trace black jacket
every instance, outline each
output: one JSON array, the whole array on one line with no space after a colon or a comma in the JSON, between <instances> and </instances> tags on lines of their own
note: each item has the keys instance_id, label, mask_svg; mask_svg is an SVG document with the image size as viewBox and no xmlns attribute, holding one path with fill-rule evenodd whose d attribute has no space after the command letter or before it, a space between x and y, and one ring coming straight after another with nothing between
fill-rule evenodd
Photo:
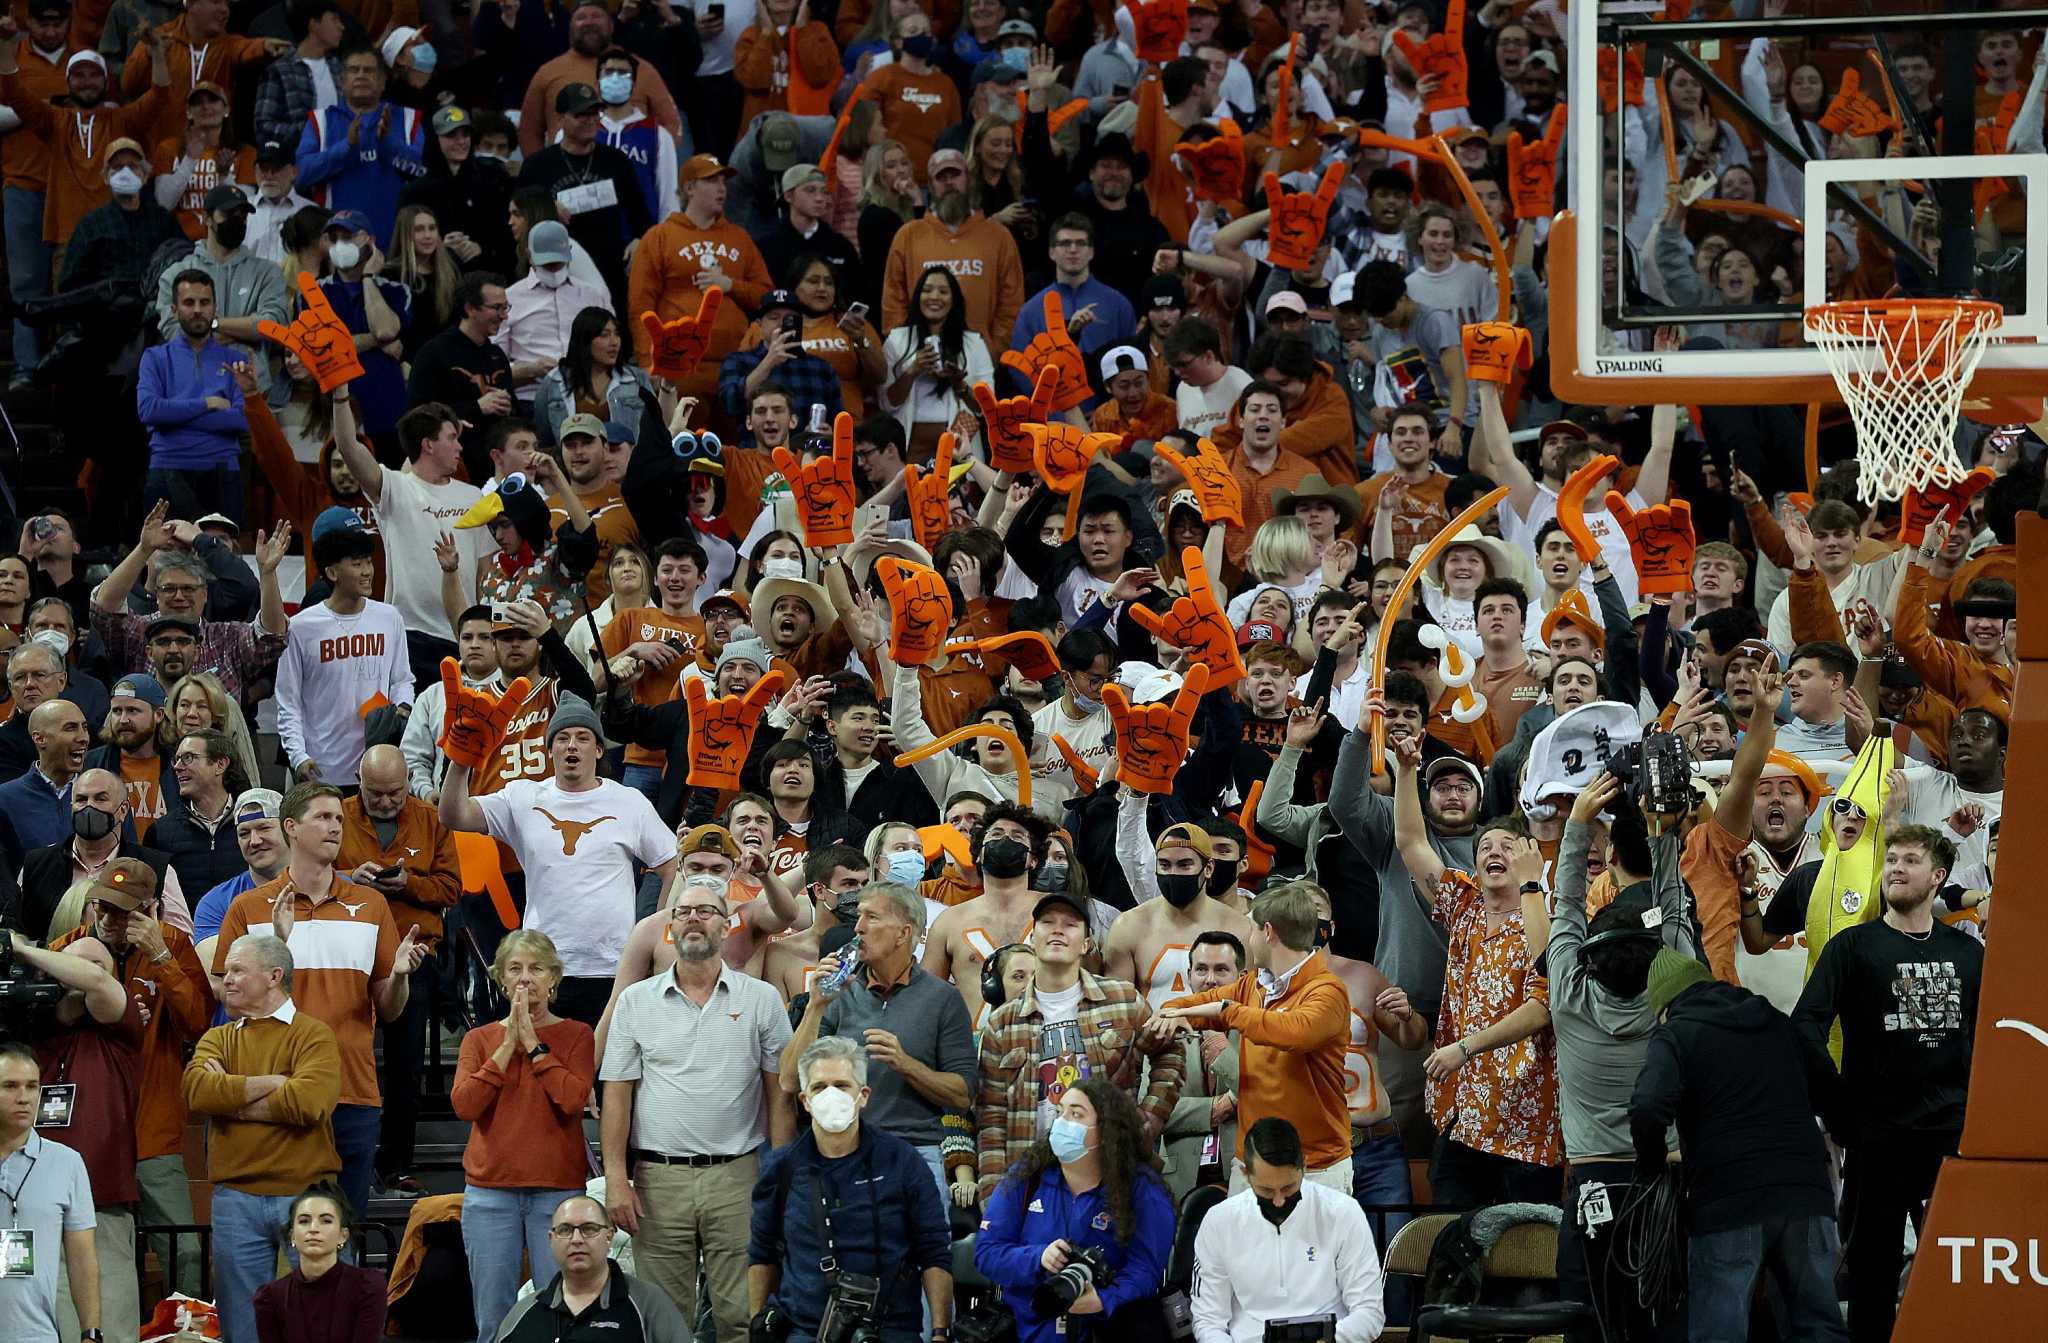
<instances>
[{"instance_id":1,"label":"black jacket","mask_svg":"<svg viewBox=\"0 0 2048 1343\"><path fill-rule=\"evenodd\" d=\"M835 810L848 813L863 836L885 821L898 821L919 826L937 824L940 818L935 801L914 770L895 766L892 760L884 761L865 777L850 799L846 796L844 767L840 764L824 714L814 717L806 739L814 764L818 799Z\"/></svg>"},{"instance_id":2,"label":"black jacket","mask_svg":"<svg viewBox=\"0 0 2048 1343\"><path fill-rule=\"evenodd\" d=\"M1651 1036L1629 1109L1638 1164L1663 1166L1668 1125L1677 1121L1693 1232L1707 1233L1760 1223L1767 1216L1833 1216L1835 1204L1826 1155L1809 1096L1799 1037L1791 1022L1762 997L1734 985L1712 982L1689 987L1672 1001L1664 1024Z\"/></svg>"},{"instance_id":3,"label":"black jacket","mask_svg":"<svg viewBox=\"0 0 2048 1343\"><path fill-rule=\"evenodd\" d=\"M239 850L237 828L232 819L232 811L210 830L181 801L148 829L154 847L167 855L189 902L195 905L203 894L247 870L247 864Z\"/></svg>"}]
</instances>

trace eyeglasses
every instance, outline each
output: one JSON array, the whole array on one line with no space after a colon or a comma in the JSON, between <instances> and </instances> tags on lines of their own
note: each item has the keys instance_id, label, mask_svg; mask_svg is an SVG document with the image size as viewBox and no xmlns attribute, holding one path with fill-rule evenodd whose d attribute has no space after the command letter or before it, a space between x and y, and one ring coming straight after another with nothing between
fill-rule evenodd
<instances>
[{"instance_id":1,"label":"eyeglasses","mask_svg":"<svg viewBox=\"0 0 2048 1343\"><path fill-rule=\"evenodd\" d=\"M192 596L204 591L204 586L200 584L186 583L160 583L156 587L156 593L160 596L172 595L185 596Z\"/></svg>"},{"instance_id":2,"label":"eyeglasses","mask_svg":"<svg viewBox=\"0 0 2048 1343\"><path fill-rule=\"evenodd\" d=\"M208 758L204 753L194 752L179 752L173 756L172 763L176 766L188 766L200 763Z\"/></svg>"},{"instance_id":3,"label":"eyeglasses","mask_svg":"<svg viewBox=\"0 0 2048 1343\"><path fill-rule=\"evenodd\" d=\"M556 1239L590 1241L608 1238L612 1230L608 1225L592 1223L559 1225L551 1227L551 1235Z\"/></svg>"},{"instance_id":4,"label":"eyeglasses","mask_svg":"<svg viewBox=\"0 0 2048 1343\"><path fill-rule=\"evenodd\" d=\"M700 905L679 905L672 908L672 917L685 920L720 921L726 917L726 911L722 906Z\"/></svg>"}]
</instances>

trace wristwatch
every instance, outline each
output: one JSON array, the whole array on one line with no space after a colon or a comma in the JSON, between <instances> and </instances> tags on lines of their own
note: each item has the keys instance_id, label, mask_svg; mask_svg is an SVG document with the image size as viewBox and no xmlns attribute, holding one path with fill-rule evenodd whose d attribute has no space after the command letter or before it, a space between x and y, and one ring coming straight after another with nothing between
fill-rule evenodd
<instances>
[{"instance_id":1,"label":"wristwatch","mask_svg":"<svg viewBox=\"0 0 2048 1343\"><path fill-rule=\"evenodd\" d=\"M527 1057L531 1060L536 1061L541 1057L551 1053L551 1049L544 1041L532 1047L527 1053Z\"/></svg>"},{"instance_id":2,"label":"wristwatch","mask_svg":"<svg viewBox=\"0 0 2048 1343\"><path fill-rule=\"evenodd\" d=\"M1522 883L1520 889L1522 893L1541 895L1546 893L1542 882L1530 881Z\"/></svg>"},{"instance_id":3,"label":"wristwatch","mask_svg":"<svg viewBox=\"0 0 2048 1343\"><path fill-rule=\"evenodd\" d=\"M97 1328L81 1329L80 1338L82 1343L104 1343L104 1335L101 1329Z\"/></svg>"}]
</instances>

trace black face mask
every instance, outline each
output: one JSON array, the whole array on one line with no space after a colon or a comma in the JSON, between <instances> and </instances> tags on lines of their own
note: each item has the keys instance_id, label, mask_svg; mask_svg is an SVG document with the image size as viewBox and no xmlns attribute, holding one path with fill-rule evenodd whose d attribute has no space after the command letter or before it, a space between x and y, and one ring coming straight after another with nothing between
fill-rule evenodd
<instances>
[{"instance_id":1,"label":"black face mask","mask_svg":"<svg viewBox=\"0 0 2048 1343\"><path fill-rule=\"evenodd\" d=\"M216 237L221 246L231 251L241 246L246 237L248 226L247 215L237 212L215 222L213 226Z\"/></svg>"},{"instance_id":2,"label":"black face mask","mask_svg":"<svg viewBox=\"0 0 2048 1343\"><path fill-rule=\"evenodd\" d=\"M1174 908L1185 909L1202 891L1202 878L1200 874L1159 874L1158 881L1162 895Z\"/></svg>"},{"instance_id":3,"label":"black face mask","mask_svg":"<svg viewBox=\"0 0 2048 1343\"><path fill-rule=\"evenodd\" d=\"M1316 927L1314 946L1318 949L1327 946L1333 938L1334 932L1334 922L1326 919L1318 919Z\"/></svg>"},{"instance_id":4,"label":"black face mask","mask_svg":"<svg viewBox=\"0 0 2048 1343\"><path fill-rule=\"evenodd\" d=\"M1028 862L1028 851L1024 843L1005 837L999 837L983 842L978 864L984 874L1001 879L1015 878L1025 873Z\"/></svg>"},{"instance_id":5,"label":"black face mask","mask_svg":"<svg viewBox=\"0 0 2048 1343\"><path fill-rule=\"evenodd\" d=\"M1065 892L1069 882L1070 866L1066 864L1046 864L1034 873L1030 884L1031 889L1042 892Z\"/></svg>"},{"instance_id":6,"label":"black face mask","mask_svg":"<svg viewBox=\"0 0 2048 1343\"><path fill-rule=\"evenodd\" d=\"M93 807L85 806L76 808L72 811L72 826L76 836L89 842L103 839L113 831L117 824L116 814Z\"/></svg>"},{"instance_id":7,"label":"black face mask","mask_svg":"<svg viewBox=\"0 0 2048 1343\"><path fill-rule=\"evenodd\" d=\"M1298 1188L1295 1193L1288 1197L1283 1204L1277 1205L1262 1196L1256 1200L1262 1216L1271 1224L1277 1227L1284 1223L1301 1200L1301 1194Z\"/></svg>"},{"instance_id":8,"label":"black face mask","mask_svg":"<svg viewBox=\"0 0 2048 1343\"><path fill-rule=\"evenodd\" d=\"M1234 888L1241 865L1241 860L1218 860L1213 860L1213 870L1209 885L1209 894L1220 898Z\"/></svg>"}]
</instances>

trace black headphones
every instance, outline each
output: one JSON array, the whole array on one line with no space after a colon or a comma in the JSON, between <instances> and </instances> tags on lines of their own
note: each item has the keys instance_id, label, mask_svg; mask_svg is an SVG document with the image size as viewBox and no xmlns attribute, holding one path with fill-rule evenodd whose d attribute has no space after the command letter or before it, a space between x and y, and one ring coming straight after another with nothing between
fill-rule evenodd
<instances>
[{"instance_id":1,"label":"black headphones","mask_svg":"<svg viewBox=\"0 0 2048 1343\"><path fill-rule=\"evenodd\" d=\"M1005 1001L1000 965L1006 953L1016 949L1029 949L1029 943L1009 943L997 949L983 962L981 970L981 991L986 1007L991 1010Z\"/></svg>"}]
</instances>

